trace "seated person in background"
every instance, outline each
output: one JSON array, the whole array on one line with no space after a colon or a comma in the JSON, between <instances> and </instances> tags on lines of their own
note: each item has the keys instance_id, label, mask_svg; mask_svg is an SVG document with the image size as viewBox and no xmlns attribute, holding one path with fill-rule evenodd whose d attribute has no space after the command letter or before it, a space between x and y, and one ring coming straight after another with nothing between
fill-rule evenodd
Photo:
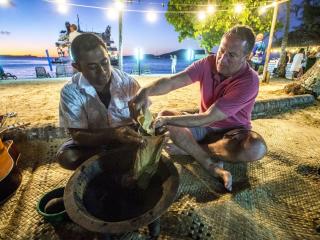
<instances>
[{"instance_id":1,"label":"seated person in background","mask_svg":"<svg viewBox=\"0 0 320 240\"><path fill-rule=\"evenodd\" d=\"M309 54L306 60L306 65L305 72L306 72L314 65L317 60L316 55L316 51L312 51L310 52L309 53Z\"/></svg>"},{"instance_id":2,"label":"seated person in background","mask_svg":"<svg viewBox=\"0 0 320 240\"><path fill-rule=\"evenodd\" d=\"M142 138L129 126L132 122L128 105L128 103L135 95L139 88L139 84L131 77L119 70L111 67L106 46L102 39L95 35L89 33L85 33L78 36L72 43L71 47L74 63L72 64L79 72L73 76L71 80L63 87L61 91L59 111L60 125L68 129L72 138L62 145L58 151L57 158L62 167L73 170L79 166L82 162L103 149L119 143L138 144L142 143Z\"/></svg>"},{"instance_id":3,"label":"seated person in background","mask_svg":"<svg viewBox=\"0 0 320 240\"><path fill-rule=\"evenodd\" d=\"M301 48L298 53L297 52L293 58L292 65L291 63L290 71L293 72L293 78L299 78L303 73L302 64L304 57L304 50L305 49Z\"/></svg>"},{"instance_id":4,"label":"seated person in background","mask_svg":"<svg viewBox=\"0 0 320 240\"><path fill-rule=\"evenodd\" d=\"M167 78L162 78L140 89L136 96L130 104L134 111L144 110L148 105L148 96L162 95L199 81L201 94L200 112L196 114L185 115L172 111L163 111L154 122L156 127L167 126L171 139L176 145L196 159L202 167L214 176L222 179L227 190L232 191L232 177L229 171L224 170L222 161L231 162L248 162L260 159L267 153L267 147L262 137L255 132L251 131L251 114L258 91L259 85L258 74L248 65L247 60L252 50L255 39L252 29L245 26L236 26L223 35L217 55L211 55L194 63L182 72ZM202 141L209 137L214 137L215 141L203 146L199 145L199 141Z\"/></svg>"},{"instance_id":5,"label":"seated person in background","mask_svg":"<svg viewBox=\"0 0 320 240\"><path fill-rule=\"evenodd\" d=\"M272 74L276 74L278 71L279 64L280 62L280 58L277 58L275 61L275 65L273 71L272 69Z\"/></svg>"},{"instance_id":6,"label":"seated person in background","mask_svg":"<svg viewBox=\"0 0 320 240\"><path fill-rule=\"evenodd\" d=\"M77 26L75 24L71 24L70 27L69 39L69 43L72 44L73 40L78 36L82 33L79 33L77 30Z\"/></svg>"},{"instance_id":7,"label":"seated person in background","mask_svg":"<svg viewBox=\"0 0 320 240\"><path fill-rule=\"evenodd\" d=\"M288 51L286 51L286 62L287 64L291 63L292 59L291 58L291 53Z\"/></svg>"}]
</instances>

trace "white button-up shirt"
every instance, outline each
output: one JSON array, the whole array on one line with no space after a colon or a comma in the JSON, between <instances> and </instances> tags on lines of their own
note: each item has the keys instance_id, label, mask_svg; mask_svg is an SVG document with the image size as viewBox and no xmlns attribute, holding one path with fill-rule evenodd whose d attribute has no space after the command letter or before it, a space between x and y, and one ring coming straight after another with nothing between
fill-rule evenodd
<instances>
[{"instance_id":1,"label":"white button-up shirt","mask_svg":"<svg viewBox=\"0 0 320 240\"><path fill-rule=\"evenodd\" d=\"M298 53L294 56L291 66L290 71L294 71L299 72L302 66L302 63L304 55L302 53Z\"/></svg>"},{"instance_id":2,"label":"white button-up shirt","mask_svg":"<svg viewBox=\"0 0 320 240\"><path fill-rule=\"evenodd\" d=\"M60 96L59 116L60 120L60 126L66 128L96 129L103 128L120 126L130 121L130 113L128 105L128 102L133 98L140 87L136 80L131 77L127 74L117 69L112 68L112 72L110 88L111 100L107 109L100 99L95 89L81 73L75 74L69 82L62 88Z\"/></svg>"},{"instance_id":3,"label":"white button-up shirt","mask_svg":"<svg viewBox=\"0 0 320 240\"><path fill-rule=\"evenodd\" d=\"M75 38L80 35L82 34L76 31L73 32L70 32L69 35L69 42L72 43Z\"/></svg>"}]
</instances>

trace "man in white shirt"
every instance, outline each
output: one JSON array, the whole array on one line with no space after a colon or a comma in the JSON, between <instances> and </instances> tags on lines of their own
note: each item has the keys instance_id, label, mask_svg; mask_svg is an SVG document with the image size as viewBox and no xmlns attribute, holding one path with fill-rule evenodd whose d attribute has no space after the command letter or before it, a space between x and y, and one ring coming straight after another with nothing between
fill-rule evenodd
<instances>
[{"instance_id":1,"label":"man in white shirt","mask_svg":"<svg viewBox=\"0 0 320 240\"><path fill-rule=\"evenodd\" d=\"M305 49L301 48L298 53L294 56L291 67L290 66L290 71L293 72L293 78L296 78L301 76L303 72L302 71L302 62L304 58L304 50Z\"/></svg>"},{"instance_id":2,"label":"man in white shirt","mask_svg":"<svg viewBox=\"0 0 320 240\"><path fill-rule=\"evenodd\" d=\"M71 24L70 29L69 37L69 41L70 45L71 45L74 39L82 33L79 33L77 30L77 26L75 24Z\"/></svg>"},{"instance_id":3,"label":"man in white shirt","mask_svg":"<svg viewBox=\"0 0 320 240\"><path fill-rule=\"evenodd\" d=\"M133 130L128 103L135 95L140 87L138 83L131 77L125 73L117 69L112 68L105 44L101 38L93 34L85 33L79 36L72 42L71 49L74 63L72 64L78 71L66 85L61 90L59 113L60 123L61 127L67 128L72 138L62 145L58 151L57 158L61 166L71 170L75 169L84 161L93 155L106 148L125 143L130 145L143 143L141 136Z\"/></svg>"}]
</instances>

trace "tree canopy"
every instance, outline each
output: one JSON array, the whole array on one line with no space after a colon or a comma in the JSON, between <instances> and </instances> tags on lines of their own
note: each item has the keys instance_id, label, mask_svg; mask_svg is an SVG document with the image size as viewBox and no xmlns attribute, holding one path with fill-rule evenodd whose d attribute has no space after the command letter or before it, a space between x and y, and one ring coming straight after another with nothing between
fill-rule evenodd
<instances>
[{"instance_id":1,"label":"tree canopy","mask_svg":"<svg viewBox=\"0 0 320 240\"><path fill-rule=\"evenodd\" d=\"M320 0L303 0L303 4L294 4L292 11L295 12L297 19L302 23L294 29L296 30L289 33L289 45L295 45L293 46L302 45L310 45L314 44L316 45L320 44Z\"/></svg>"},{"instance_id":2,"label":"tree canopy","mask_svg":"<svg viewBox=\"0 0 320 240\"><path fill-rule=\"evenodd\" d=\"M168 10L166 13L166 20L175 27L175 31L179 33L178 39L180 42L187 38L192 38L200 41L200 46L209 51L215 46L219 44L222 36L227 30L236 25L240 24L251 26L255 32L268 32L271 25L272 11L272 7L264 14L260 16L258 13L258 8L262 5L257 0L245 0L241 2L245 9L237 15L234 11L234 5L237 1L217 1L216 4L217 5L216 10L212 15L207 12L208 4L208 0L170 0L168 3ZM199 20L197 14L202 11L207 15L203 21Z\"/></svg>"},{"instance_id":3,"label":"tree canopy","mask_svg":"<svg viewBox=\"0 0 320 240\"><path fill-rule=\"evenodd\" d=\"M320 1L318 0L304 0L302 4L293 6L297 9L297 16L299 12L301 12L301 16L297 18L303 23L301 25L296 28L297 29L304 29L304 31L309 32L315 32L319 34L320 30Z\"/></svg>"},{"instance_id":4,"label":"tree canopy","mask_svg":"<svg viewBox=\"0 0 320 240\"><path fill-rule=\"evenodd\" d=\"M298 46L319 45L320 43L320 0L303 0L303 3L297 4L293 4L291 10L295 14L296 18L300 21L299 25L294 28L296 29L288 33L288 46ZM282 38L279 38L273 45L278 46L282 43Z\"/></svg>"}]
</instances>

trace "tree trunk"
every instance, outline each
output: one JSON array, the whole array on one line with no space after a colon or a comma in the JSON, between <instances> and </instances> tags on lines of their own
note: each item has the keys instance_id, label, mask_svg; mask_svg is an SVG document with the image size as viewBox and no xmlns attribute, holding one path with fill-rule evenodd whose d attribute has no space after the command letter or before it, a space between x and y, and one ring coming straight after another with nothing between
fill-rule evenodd
<instances>
[{"instance_id":1,"label":"tree trunk","mask_svg":"<svg viewBox=\"0 0 320 240\"><path fill-rule=\"evenodd\" d=\"M269 83L269 78L268 67L271 50L272 44L275 28L277 18L278 14L279 4L276 3L279 1L279 0L274 1L276 2L275 7L274 5L272 21L270 31L268 45L266 50L266 54L264 67L263 71L262 82Z\"/></svg>"},{"instance_id":2,"label":"tree trunk","mask_svg":"<svg viewBox=\"0 0 320 240\"><path fill-rule=\"evenodd\" d=\"M278 76L284 78L286 74L286 68L287 64L286 57L287 54L286 49L288 41L288 35L290 24L290 2L292 1L288 0L286 4L286 18L284 28L284 33L281 46L281 51L280 58L278 66Z\"/></svg>"},{"instance_id":3,"label":"tree trunk","mask_svg":"<svg viewBox=\"0 0 320 240\"><path fill-rule=\"evenodd\" d=\"M315 96L315 97L319 97L320 95L320 59L317 59L316 63L303 75L299 78L297 82L291 83L287 85L286 85L284 89L286 93L292 95L311 94Z\"/></svg>"}]
</instances>

